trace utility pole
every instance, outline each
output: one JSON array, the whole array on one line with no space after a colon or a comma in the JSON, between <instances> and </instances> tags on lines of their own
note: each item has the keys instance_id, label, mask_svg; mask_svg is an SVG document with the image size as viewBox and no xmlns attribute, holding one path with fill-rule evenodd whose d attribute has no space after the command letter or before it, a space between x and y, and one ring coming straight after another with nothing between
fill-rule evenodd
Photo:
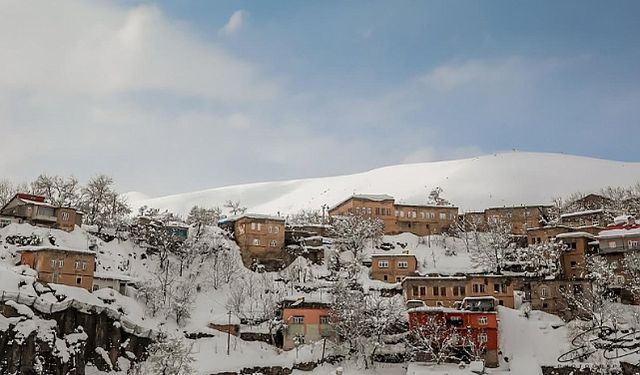
<instances>
[{"instance_id":1,"label":"utility pole","mask_svg":"<svg viewBox=\"0 0 640 375\"><path fill-rule=\"evenodd\" d=\"M227 354L229 357L230 353L230 338L231 332L231 311L228 311L228 325L227 329L228 333L227 342Z\"/></svg>"}]
</instances>

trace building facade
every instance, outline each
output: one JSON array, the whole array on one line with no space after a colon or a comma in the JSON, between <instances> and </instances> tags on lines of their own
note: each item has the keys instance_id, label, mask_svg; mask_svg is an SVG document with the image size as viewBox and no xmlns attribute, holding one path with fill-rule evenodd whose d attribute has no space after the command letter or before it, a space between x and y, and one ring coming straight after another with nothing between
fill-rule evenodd
<instances>
[{"instance_id":1,"label":"building facade","mask_svg":"<svg viewBox=\"0 0 640 375\"><path fill-rule=\"evenodd\" d=\"M19 249L21 257L20 264L29 266L37 272L39 281L47 283L53 283L84 288L91 292L93 285L93 279L95 268L95 261L96 253L88 250L68 249L50 246L46 247L26 246Z\"/></svg>"},{"instance_id":2,"label":"building facade","mask_svg":"<svg viewBox=\"0 0 640 375\"><path fill-rule=\"evenodd\" d=\"M43 227L61 229L67 231L72 231L76 225L81 226L83 216L81 212L69 207L57 207L46 202L46 198L43 196L22 193L18 193L0 209L0 216L4 217L2 223L7 224L12 222L23 223L23 222Z\"/></svg>"},{"instance_id":3,"label":"building facade","mask_svg":"<svg viewBox=\"0 0 640 375\"><path fill-rule=\"evenodd\" d=\"M511 233L517 235L527 235L527 229L539 227L545 222L548 215L548 210L552 207L545 205L537 205L527 206L524 205L520 206L510 206L489 208L484 211L488 226L495 222L503 222L511 224Z\"/></svg>"},{"instance_id":4,"label":"building facade","mask_svg":"<svg viewBox=\"0 0 640 375\"><path fill-rule=\"evenodd\" d=\"M485 275L471 274L469 275L455 275L451 276L443 275L415 276L406 276L402 282L404 297L408 300L422 300L427 306L452 308L458 306L466 297L490 297L495 298L498 304L511 308L515 308L514 286L510 277L501 275Z\"/></svg>"},{"instance_id":5,"label":"building facade","mask_svg":"<svg viewBox=\"0 0 640 375\"><path fill-rule=\"evenodd\" d=\"M294 300L285 300L283 303L283 310L282 317L285 327L283 333L283 349L287 350L294 349L298 344L315 342L334 335L330 323L330 304L321 302L309 302L304 300L304 298Z\"/></svg>"},{"instance_id":6,"label":"building facade","mask_svg":"<svg viewBox=\"0 0 640 375\"><path fill-rule=\"evenodd\" d=\"M588 293L591 287L590 281L583 279L579 280L545 279L529 279L528 284L530 289L529 296L530 305L533 310L539 310L562 317L563 319L570 320L576 317L578 312L571 306L571 296L575 294Z\"/></svg>"},{"instance_id":7,"label":"building facade","mask_svg":"<svg viewBox=\"0 0 640 375\"><path fill-rule=\"evenodd\" d=\"M354 195L329 210L329 216L358 215L380 219L384 225L384 234L395 234L407 232L420 236L442 233L447 231L457 222L458 208L451 206L440 206L396 204L394 197L387 195Z\"/></svg>"},{"instance_id":8,"label":"building facade","mask_svg":"<svg viewBox=\"0 0 640 375\"><path fill-rule=\"evenodd\" d=\"M583 279L587 277L587 269L586 260L588 256L596 253L597 246L590 244L595 240L595 236L587 232L570 232L556 235L556 240L561 249L560 262L562 278L568 280L572 280Z\"/></svg>"},{"instance_id":9,"label":"building facade","mask_svg":"<svg viewBox=\"0 0 640 375\"><path fill-rule=\"evenodd\" d=\"M286 265L285 242L285 218L256 214L243 214L243 215L231 218L220 220L218 224L221 227L230 231L234 236L235 240L239 247L244 265L249 268L253 268L256 264L260 264L268 270L278 270Z\"/></svg>"},{"instance_id":10,"label":"building facade","mask_svg":"<svg viewBox=\"0 0 640 375\"><path fill-rule=\"evenodd\" d=\"M401 282L406 276L414 274L417 269L417 260L415 256L410 254L373 254L371 257L371 271L370 275L372 279L378 280L391 283Z\"/></svg>"}]
</instances>

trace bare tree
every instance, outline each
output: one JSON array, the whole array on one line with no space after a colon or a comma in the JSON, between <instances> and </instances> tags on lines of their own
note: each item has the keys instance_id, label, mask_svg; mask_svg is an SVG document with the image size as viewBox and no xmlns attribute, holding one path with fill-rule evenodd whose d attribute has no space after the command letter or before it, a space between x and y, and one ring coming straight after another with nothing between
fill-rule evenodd
<instances>
[{"instance_id":1,"label":"bare tree","mask_svg":"<svg viewBox=\"0 0 640 375\"><path fill-rule=\"evenodd\" d=\"M513 240L511 232L511 223L505 220L497 218L488 224L488 231L483 237L483 243L476 247L471 253L471 262L475 267L484 269L485 271L494 272L500 275L502 262L505 256L512 244Z\"/></svg>"},{"instance_id":2,"label":"bare tree","mask_svg":"<svg viewBox=\"0 0 640 375\"><path fill-rule=\"evenodd\" d=\"M31 191L36 194L45 196L50 203L57 206L68 207L75 207L79 204L80 192L80 187L79 182L75 177L71 176L66 178L56 175L52 175L40 174L31 184Z\"/></svg>"},{"instance_id":3,"label":"bare tree","mask_svg":"<svg viewBox=\"0 0 640 375\"><path fill-rule=\"evenodd\" d=\"M123 218L131 212L131 210L124 197L120 196L114 189L114 183L111 177L104 175L99 175L92 178L82 190L81 207L85 214L85 222L90 225L96 225L99 233L105 227L116 227Z\"/></svg>"},{"instance_id":4,"label":"bare tree","mask_svg":"<svg viewBox=\"0 0 640 375\"><path fill-rule=\"evenodd\" d=\"M193 206L188 215L186 220L187 224L196 226L197 230L196 236L200 236L203 226L211 226L215 225L222 216L222 210L218 207L207 208L203 207L199 207L197 206Z\"/></svg>"},{"instance_id":5,"label":"bare tree","mask_svg":"<svg viewBox=\"0 0 640 375\"><path fill-rule=\"evenodd\" d=\"M240 201L237 201L227 200L225 204L224 203L224 207L228 209L229 213L234 216L243 214L246 212L247 208L241 205Z\"/></svg>"},{"instance_id":6,"label":"bare tree","mask_svg":"<svg viewBox=\"0 0 640 375\"><path fill-rule=\"evenodd\" d=\"M336 217L333 222L330 234L334 239L334 247L340 252L351 252L354 262L359 261L364 250L367 245L373 245L380 241L382 237L384 226L381 220L377 218L370 218L359 215L348 215L346 216Z\"/></svg>"},{"instance_id":7,"label":"bare tree","mask_svg":"<svg viewBox=\"0 0 640 375\"><path fill-rule=\"evenodd\" d=\"M450 206L451 204L450 202L442 197L443 189L440 187L436 187L435 189L431 190L428 196L428 203L432 205L441 206Z\"/></svg>"},{"instance_id":8,"label":"bare tree","mask_svg":"<svg viewBox=\"0 0 640 375\"><path fill-rule=\"evenodd\" d=\"M19 184L15 184L7 179L0 179L0 207L4 206L14 195L21 192L26 193L30 192L29 186L25 183Z\"/></svg>"}]
</instances>

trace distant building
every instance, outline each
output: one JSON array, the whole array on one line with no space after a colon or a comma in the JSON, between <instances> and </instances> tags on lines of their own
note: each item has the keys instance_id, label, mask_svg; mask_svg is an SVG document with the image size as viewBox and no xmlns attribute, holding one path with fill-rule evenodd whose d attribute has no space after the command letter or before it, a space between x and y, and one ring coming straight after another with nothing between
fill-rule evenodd
<instances>
[{"instance_id":1,"label":"distant building","mask_svg":"<svg viewBox=\"0 0 640 375\"><path fill-rule=\"evenodd\" d=\"M489 208L484 211L486 220L488 225L494 222L501 221L511 224L511 233L517 235L526 235L527 229L539 227L543 223L547 221L548 211L552 206L546 205L523 205L521 206L510 206Z\"/></svg>"},{"instance_id":2,"label":"distant building","mask_svg":"<svg viewBox=\"0 0 640 375\"><path fill-rule=\"evenodd\" d=\"M371 254L371 279L393 283L402 281L406 276L414 274L417 269L417 260L414 254Z\"/></svg>"},{"instance_id":3,"label":"distant building","mask_svg":"<svg viewBox=\"0 0 640 375\"><path fill-rule=\"evenodd\" d=\"M384 225L384 234L395 234L409 232L419 236L442 233L447 231L456 223L458 215L458 207L449 206L396 204L394 197L387 195L362 194L354 195L338 204L329 210L329 215L333 217L347 215L358 215L380 219Z\"/></svg>"},{"instance_id":4,"label":"distant building","mask_svg":"<svg viewBox=\"0 0 640 375\"><path fill-rule=\"evenodd\" d=\"M0 215L3 219L0 223L5 225L12 222L23 223L50 228L61 229L67 231L72 231L76 225L81 226L83 214L78 210L68 207L57 207L45 202L46 198L43 196L22 193L18 193L0 209Z\"/></svg>"},{"instance_id":5,"label":"distant building","mask_svg":"<svg viewBox=\"0 0 640 375\"><path fill-rule=\"evenodd\" d=\"M286 327L283 333L283 349L288 350L295 348L297 343L310 343L318 341L324 338L333 336L333 332L330 323L330 304L323 302L305 301L304 297L296 299L286 299L283 303L283 312L282 319Z\"/></svg>"},{"instance_id":6,"label":"distant building","mask_svg":"<svg viewBox=\"0 0 640 375\"><path fill-rule=\"evenodd\" d=\"M243 262L246 267L251 268L257 263L261 264L268 270L278 270L285 266L287 256L284 251L285 247L285 218L258 214L244 214L236 217L222 219L217 223L220 227L233 233L236 242L240 248Z\"/></svg>"},{"instance_id":7,"label":"distant building","mask_svg":"<svg viewBox=\"0 0 640 375\"><path fill-rule=\"evenodd\" d=\"M189 232L189 226L183 223L179 222L170 222L164 225L165 230L176 240L179 242L183 242L187 240Z\"/></svg>"},{"instance_id":8,"label":"distant building","mask_svg":"<svg viewBox=\"0 0 640 375\"><path fill-rule=\"evenodd\" d=\"M428 330L435 324L441 324L456 330L459 335L470 339L461 341L466 344L470 342L481 351L487 367L497 367L499 363L498 353L499 349L498 330L499 321L496 310L496 300L490 296L480 298L464 298L461 305L462 309L423 307L414 308L408 310L410 330L424 329ZM441 330L440 334L446 335L451 334L449 330ZM461 355L470 348L459 348ZM442 341L448 337L440 337ZM429 334L428 331L421 334Z\"/></svg>"},{"instance_id":9,"label":"distant building","mask_svg":"<svg viewBox=\"0 0 640 375\"><path fill-rule=\"evenodd\" d=\"M611 219L616 216L613 211L603 208L596 209L579 211L561 214L560 217L560 224L570 227L575 228L594 227L602 229L611 223Z\"/></svg>"},{"instance_id":10,"label":"distant building","mask_svg":"<svg viewBox=\"0 0 640 375\"><path fill-rule=\"evenodd\" d=\"M88 250L83 250L63 248L51 246L27 246L19 248L20 257L20 264L29 266L33 269L38 272L38 280L47 283L53 283L84 288L90 291L92 290L95 266L95 261L96 253Z\"/></svg>"},{"instance_id":11,"label":"distant building","mask_svg":"<svg viewBox=\"0 0 640 375\"><path fill-rule=\"evenodd\" d=\"M528 228L526 233L527 235L527 242L529 246L545 244L550 243L555 241L556 236L563 233L567 233L573 231L573 228L567 226L555 225L545 226L532 228Z\"/></svg>"},{"instance_id":12,"label":"distant building","mask_svg":"<svg viewBox=\"0 0 640 375\"><path fill-rule=\"evenodd\" d=\"M570 320L578 316L574 306L571 306L570 299L572 295L586 293L587 298L591 285L591 281L584 279L568 280L558 279L530 278L528 284L530 289L529 294L530 305L533 310L539 310L559 316L565 319Z\"/></svg>"},{"instance_id":13,"label":"distant building","mask_svg":"<svg viewBox=\"0 0 640 375\"><path fill-rule=\"evenodd\" d=\"M514 287L511 278L503 275L467 274L469 275L442 275L408 276L403 279L402 283L405 300L422 300L427 306L436 307L456 307L467 297L494 297L498 304L511 308L515 308Z\"/></svg>"},{"instance_id":14,"label":"distant building","mask_svg":"<svg viewBox=\"0 0 640 375\"><path fill-rule=\"evenodd\" d=\"M586 232L569 232L556 235L556 240L562 250L560 260L562 278L569 280L583 279L587 277L587 271L586 262L587 256L592 255L596 252L597 245L592 244L596 238L593 234Z\"/></svg>"},{"instance_id":15,"label":"distant building","mask_svg":"<svg viewBox=\"0 0 640 375\"><path fill-rule=\"evenodd\" d=\"M317 264L321 264L324 259L324 253L326 248L330 241L328 237L329 226L321 224L307 224L303 225L287 224L285 228L285 243L289 256L294 257L301 256Z\"/></svg>"}]
</instances>

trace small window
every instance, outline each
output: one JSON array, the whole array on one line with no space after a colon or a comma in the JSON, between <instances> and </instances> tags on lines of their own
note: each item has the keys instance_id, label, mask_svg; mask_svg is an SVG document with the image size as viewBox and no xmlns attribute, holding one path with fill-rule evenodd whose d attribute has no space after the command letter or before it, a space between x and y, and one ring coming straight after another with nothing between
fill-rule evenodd
<instances>
[{"instance_id":1,"label":"small window","mask_svg":"<svg viewBox=\"0 0 640 375\"><path fill-rule=\"evenodd\" d=\"M447 295L446 291L446 287L441 287L440 290L440 296L445 296Z\"/></svg>"},{"instance_id":2,"label":"small window","mask_svg":"<svg viewBox=\"0 0 640 375\"><path fill-rule=\"evenodd\" d=\"M628 243L629 249L634 249L638 248L638 240L629 240Z\"/></svg>"},{"instance_id":3,"label":"small window","mask_svg":"<svg viewBox=\"0 0 640 375\"><path fill-rule=\"evenodd\" d=\"M64 260L60 259L62 260L58 260L58 267L61 268L64 266Z\"/></svg>"},{"instance_id":4,"label":"small window","mask_svg":"<svg viewBox=\"0 0 640 375\"><path fill-rule=\"evenodd\" d=\"M440 213L439 216L440 220L446 220L447 218L447 217L446 213Z\"/></svg>"},{"instance_id":5,"label":"small window","mask_svg":"<svg viewBox=\"0 0 640 375\"><path fill-rule=\"evenodd\" d=\"M478 324L482 325L486 325L488 324L488 320L487 316L480 316L478 319Z\"/></svg>"},{"instance_id":6,"label":"small window","mask_svg":"<svg viewBox=\"0 0 640 375\"><path fill-rule=\"evenodd\" d=\"M256 225L257 223L252 222L251 225L251 230L256 230L257 225L256 227Z\"/></svg>"},{"instance_id":7,"label":"small window","mask_svg":"<svg viewBox=\"0 0 640 375\"><path fill-rule=\"evenodd\" d=\"M388 268L389 266L389 262L386 260L379 260L378 263L378 267L381 268Z\"/></svg>"},{"instance_id":8,"label":"small window","mask_svg":"<svg viewBox=\"0 0 640 375\"><path fill-rule=\"evenodd\" d=\"M412 286L412 296L419 296L419 290L417 286Z\"/></svg>"},{"instance_id":9,"label":"small window","mask_svg":"<svg viewBox=\"0 0 640 375\"><path fill-rule=\"evenodd\" d=\"M422 286L420 288L420 295L422 296L426 296L426 287Z\"/></svg>"},{"instance_id":10,"label":"small window","mask_svg":"<svg viewBox=\"0 0 640 375\"><path fill-rule=\"evenodd\" d=\"M68 221L70 216L68 211L67 213L66 211L64 212L62 212L61 219L62 217L62 221Z\"/></svg>"},{"instance_id":11,"label":"small window","mask_svg":"<svg viewBox=\"0 0 640 375\"><path fill-rule=\"evenodd\" d=\"M51 263L51 268L55 268L57 263L57 260L53 259L49 262Z\"/></svg>"},{"instance_id":12,"label":"small window","mask_svg":"<svg viewBox=\"0 0 640 375\"><path fill-rule=\"evenodd\" d=\"M388 281L388 275L384 274L386 275L383 275L383 281Z\"/></svg>"},{"instance_id":13,"label":"small window","mask_svg":"<svg viewBox=\"0 0 640 375\"><path fill-rule=\"evenodd\" d=\"M571 269L576 269L577 267L577 262L575 261L571 261L570 264Z\"/></svg>"},{"instance_id":14,"label":"small window","mask_svg":"<svg viewBox=\"0 0 640 375\"><path fill-rule=\"evenodd\" d=\"M253 240L252 242L254 246L260 246L261 242L260 239L256 239L258 238L254 239Z\"/></svg>"},{"instance_id":15,"label":"small window","mask_svg":"<svg viewBox=\"0 0 640 375\"><path fill-rule=\"evenodd\" d=\"M268 233L273 233L273 227L272 225L268 225Z\"/></svg>"},{"instance_id":16,"label":"small window","mask_svg":"<svg viewBox=\"0 0 640 375\"><path fill-rule=\"evenodd\" d=\"M400 277L396 277L396 282L401 282L402 280L402 278Z\"/></svg>"},{"instance_id":17,"label":"small window","mask_svg":"<svg viewBox=\"0 0 640 375\"><path fill-rule=\"evenodd\" d=\"M277 225L273 227L274 232L272 232L276 234L279 233L279 225L278 227Z\"/></svg>"},{"instance_id":18,"label":"small window","mask_svg":"<svg viewBox=\"0 0 640 375\"><path fill-rule=\"evenodd\" d=\"M494 293L499 293L501 292L500 288L500 284L496 283L494 283Z\"/></svg>"},{"instance_id":19,"label":"small window","mask_svg":"<svg viewBox=\"0 0 640 375\"><path fill-rule=\"evenodd\" d=\"M435 286L433 288L432 286L432 291L434 296L439 296L439 287Z\"/></svg>"},{"instance_id":20,"label":"small window","mask_svg":"<svg viewBox=\"0 0 640 375\"><path fill-rule=\"evenodd\" d=\"M76 277L76 284L79 285L82 283L82 277Z\"/></svg>"},{"instance_id":21,"label":"small window","mask_svg":"<svg viewBox=\"0 0 640 375\"><path fill-rule=\"evenodd\" d=\"M488 341L488 337L486 333L482 332L484 333L480 333L478 337L480 343L486 343Z\"/></svg>"},{"instance_id":22,"label":"small window","mask_svg":"<svg viewBox=\"0 0 640 375\"><path fill-rule=\"evenodd\" d=\"M609 241L608 246L609 244L609 248L616 248L617 246L617 245L616 241Z\"/></svg>"},{"instance_id":23,"label":"small window","mask_svg":"<svg viewBox=\"0 0 640 375\"><path fill-rule=\"evenodd\" d=\"M330 324L330 317L328 316L320 316L320 324Z\"/></svg>"},{"instance_id":24,"label":"small window","mask_svg":"<svg viewBox=\"0 0 640 375\"><path fill-rule=\"evenodd\" d=\"M398 261L397 264L398 268L404 269L408 268L408 261Z\"/></svg>"},{"instance_id":25,"label":"small window","mask_svg":"<svg viewBox=\"0 0 640 375\"><path fill-rule=\"evenodd\" d=\"M540 295L543 299L544 298L548 297L548 288L546 287L541 287L540 290Z\"/></svg>"},{"instance_id":26,"label":"small window","mask_svg":"<svg viewBox=\"0 0 640 375\"><path fill-rule=\"evenodd\" d=\"M293 316L292 319L292 324L304 324L304 316Z\"/></svg>"},{"instance_id":27,"label":"small window","mask_svg":"<svg viewBox=\"0 0 640 375\"><path fill-rule=\"evenodd\" d=\"M277 247L277 241L275 240L271 240L270 243L270 247Z\"/></svg>"}]
</instances>

